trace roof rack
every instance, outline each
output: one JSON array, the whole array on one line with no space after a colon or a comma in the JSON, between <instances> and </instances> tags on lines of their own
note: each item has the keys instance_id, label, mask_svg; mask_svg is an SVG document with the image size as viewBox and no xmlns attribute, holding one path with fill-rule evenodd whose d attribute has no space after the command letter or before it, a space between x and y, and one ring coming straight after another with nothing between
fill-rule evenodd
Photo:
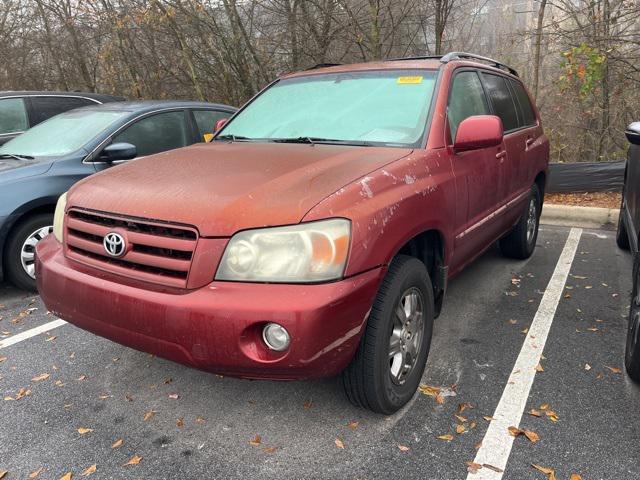
<instances>
[{"instance_id":1,"label":"roof rack","mask_svg":"<svg viewBox=\"0 0 640 480\"><path fill-rule=\"evenodd\" d=\"M460 60L467 59L481 61L489 64L494 67L507 71L515 76L519 76L516 70L496 60L486 57L474 54L463 52L451 52L444 55L420 56L402 57L389 59L389 61L418 60L439 60L443 63L447 63L453 60Z\"/></svg>"},{"instance_id":2,"label":"roof rack","mask_svg":"<svg viewBox=\"0 0 640 480\"><path fill-rule=\"evenodd\" d=\"M322 68L338 66L343 65L339 63L320 63L305 69L305 71L317 69Z\"/></svg>"},{"instance_id":3,"label":"roof rack","mask_svg":"<svg viewBox=\"0 0 640 480\"><path fill-rule=\"evenodd\" d=\"M463 52L450 52L442 57L441 60L442 63L447 63L453 60L468 59L481 61L489 64L494 67L507 71L513 75L518 77L518 72L513 68L496 60L486 57L474 54Z\"/></svg>"}]
</instances>

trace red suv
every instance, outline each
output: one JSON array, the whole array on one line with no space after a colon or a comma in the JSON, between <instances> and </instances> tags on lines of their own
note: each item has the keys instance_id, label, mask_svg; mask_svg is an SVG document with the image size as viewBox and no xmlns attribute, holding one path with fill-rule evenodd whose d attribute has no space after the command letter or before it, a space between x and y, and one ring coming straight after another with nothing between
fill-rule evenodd
<instances>
[{"instance_id":1,"label":"red suv","mask_svg":"<svg viewBox=\"0 0 640 480\"><path fill-rule=\"evenodd\" d=\"M339 373L350 401L384 414L397 410L412 397L421 379L428 355L434 319L440 312L448 281L497 240L506 256L525 259L534 251L547 173L549 147L535 107L515 71L495 61L459 52L440 57L398 59L372 63L317 68L281 77L253 98L218 131L214 141L148 157L104 171L80 182L59 199L53 235L37 244L38 287L48 309L75 325L128 346L211 372L248 378L292 380L331 376Z\"/></svg>"}]
</instances>

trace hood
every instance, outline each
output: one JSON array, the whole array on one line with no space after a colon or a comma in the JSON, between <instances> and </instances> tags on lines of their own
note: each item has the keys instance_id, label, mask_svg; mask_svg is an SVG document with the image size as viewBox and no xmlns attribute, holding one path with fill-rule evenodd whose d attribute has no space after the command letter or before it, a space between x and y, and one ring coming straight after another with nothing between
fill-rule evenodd
<instances>
[{"instance_id":1,"label":"hood","mask_svg":"<svg viewBox=\"0 0 640 480\"><path fill-rule=\"evenodd\" d=\"M29 160L20 160L12 158L0 158L0 184L17 180L22 178L45 174L51 167L53 162L49 161Z\"/></svg>"},{"instance_id":2,"label":"hood","mask_svg":"<svg viewBox=\"0 0 640 480\"><path fill-rule=\"evenodd\" d=\"M349 146L236 142L232 143L213 142L185 148L143 158L105 171L79 182L68 194L68 205L131 216L186 224L196 226L202 236L229 236L241 229L298 223L312 207L345 185L391 162L411 153L411 149Z\"/></svg>"}]
</instances>

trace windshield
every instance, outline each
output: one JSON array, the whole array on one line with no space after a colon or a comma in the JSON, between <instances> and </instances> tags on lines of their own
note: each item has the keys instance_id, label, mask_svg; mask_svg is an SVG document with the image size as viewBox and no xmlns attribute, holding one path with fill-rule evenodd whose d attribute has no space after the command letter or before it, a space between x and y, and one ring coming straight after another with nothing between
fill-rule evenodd
<instances>
[{"instance_id":1,"label":"windshield","mask_svg":"<svg viewBox=\"0 0 640 480\"><path fill-rule=\"evenodd\" d=\"M375 144L394 146L419 146L425 130L436 78L435 71L419 70L386 70L315 75L281 80L263 92L231 120L220 132L216 139L271 140L295 139L311 141L334 140L338 143Z\"/></svg>"},{"instance_id":2,"label":"windshield","mask_svg":"<svg viewBox=\"0 0 640 480\"><path fill-rule=\"evenodd\" d=\"M67 112L56 116L34 127L0 147L0 155L15 155L36 157L41 156L62 156L78 150L110 125L130 112L85 110Z\"/></svg>"}]
</instances>

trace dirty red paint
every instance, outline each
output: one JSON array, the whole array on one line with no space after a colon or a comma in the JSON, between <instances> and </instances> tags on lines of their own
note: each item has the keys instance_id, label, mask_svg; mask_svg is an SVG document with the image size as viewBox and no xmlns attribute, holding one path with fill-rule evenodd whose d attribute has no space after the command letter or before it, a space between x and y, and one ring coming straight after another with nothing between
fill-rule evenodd
<instances>
[{"instance_id":1,"label":"dirty red paint","mask_svg":"<svg viewBox=\"0 0 640 480\"><path fill-rule=\"evenodd\" d=\"M410 239L425 231L436 231L444 246L444 263L452 277L510 229L524 211L531 185L540 173L546 176L549 146L540 124L506 134L498 146L454 153L445 116L452 75L457 68L495 69L459 60L442 66L436 61L404 61L402 68L441 68L425 147L417 149L262 143L215 143L199 145L142 159L102 172L77 184L68 194L67 210L105 212L146 222L160 221L197 230L197 239L192 263L182 282L161 282L95 261L81 260L51 236L37 245L38 286L47 307L57 315L83 328L123 344L205 370L251 378L301 379L334 375L348 364L356 349L371 305L389 262ZM261 284L213 281L215 271L229 238L239 230L289 224L338 217L351 219L351 242L344 280L316 285ZM292 345L284 354L267 350L259 334L263 325L271 320L281 324L291 332ZM398 69L398 62L382 62L293 74L301 75L361 69Z\"/></svg>"}]
</instances>

